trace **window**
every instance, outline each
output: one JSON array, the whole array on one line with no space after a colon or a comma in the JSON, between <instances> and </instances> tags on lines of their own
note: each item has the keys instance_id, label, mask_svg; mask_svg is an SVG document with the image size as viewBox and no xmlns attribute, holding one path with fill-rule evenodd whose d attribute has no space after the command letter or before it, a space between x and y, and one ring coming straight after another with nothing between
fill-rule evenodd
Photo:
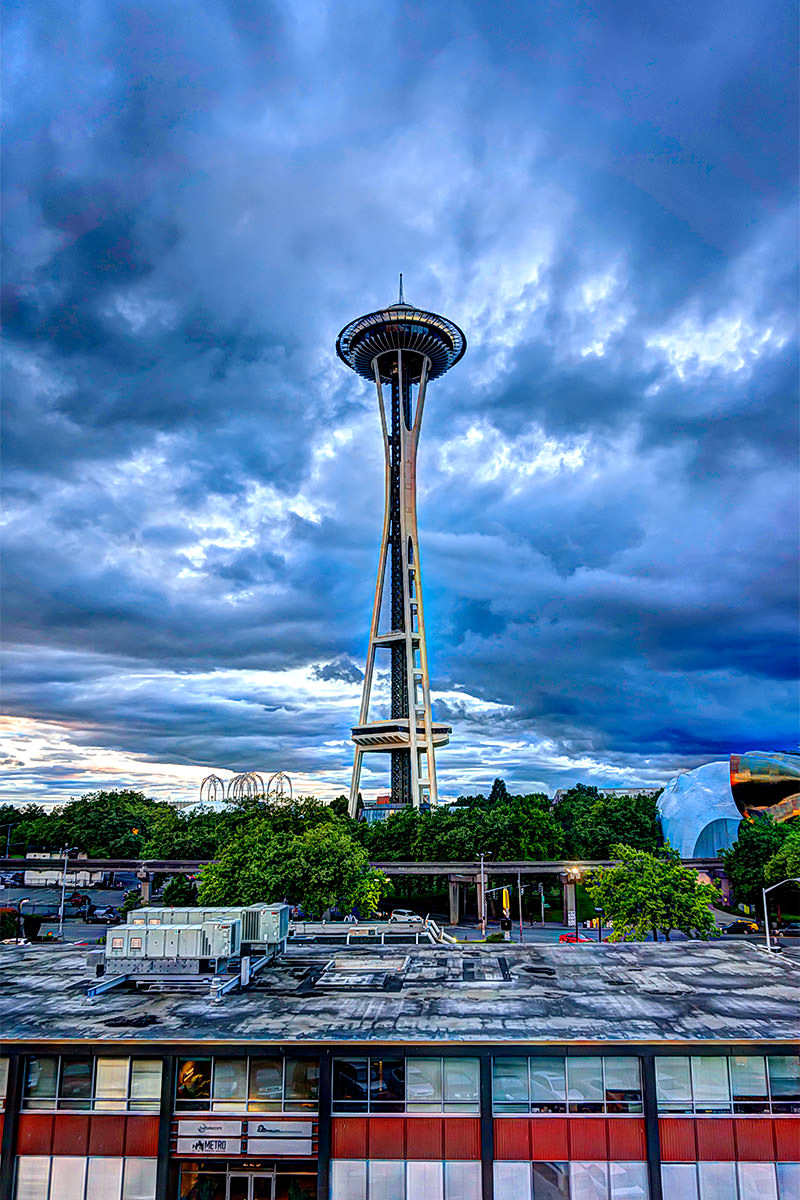
<instances>
[{"instance_id":1,"label":"window","mask_svg":"<svg viewBox=\"0 0 800 1200\"><path fill-rule=\"evenodd\" d=\"M33 1056L27 1059L22 1106L24 1110L47 1110L142 1111L159 1112L160 1104L162 1063L159 1059L101 1058L79 1057Z\"/></svg>"},{"instance_id":2,"label":"window","mask_svg":"<svg viewBox=\"0 0 800 1200\"><path fill-rule=\"evenodd\" d=\"M332 1160L330 1200L480 1200L481 1188L481 1171L479 1162L404 1161L396 1160L388 1161L374 1160L368 1161Z\"/></svg>"},{"instance_id":3,"label":"window","mask_svg":"<svg viewBox=\"0 0 800 1200\"><path fill-rule=\"evenodd\" d=\"M698 1115L765 1113L800 1113L800 1056L693 1056L657 1057L655 1061L658 1107L661 1113L694 1113Z\"/></svg>"},{"instance_id":4,"label":"window","mask_svg":"<svg viewBox=\"0 0 800 1200\"><path fill-rule=\"evenodd\" d=\"M15 1200L154 1200L155 1194L157 1160L153 1158L87 1158L80 1156L20 1156L17 1161Z\"/></svg>"},{"instance_id":5,"label":"window","mask_svg":"<svg viewBox=\"0 0 800 1200\"><path fill-rule=\"evenodd\" d=\"M176 1111L251 1112L300 1112L317 1110L319 1090L319 1059L281 1058L280 1057L178 1059L176 1087Z\"/></svg>"},{"instance_id":6,"label":"window","mask_svg":"<svg viewBox=\"0 0 800 1200\"><path fill-rule=\"evenodd\" d=\"M333 1113L454 1113L475 1114L479 1113L479 1064L476 1058L373 1058L335 1059L333 1063Z\"/></svg>"},{"instance_id":7,"label":"window","mask_svg":"<svg viewBox=\"0 0 800 1200\"><path fill-rule=\"evenodd\" d=\"M535 1162L494 1162L494 1200L648 1200L649 1193L646 1163L588 1162L556 1163ZM665 1200L679 1200L679 1193L664 1192Z\"/></svg>"},{"instance_id":8,"label":"window","mask_svg":"<svg viewBox=\"0 0 800 1200\"><path fill-rule=\"evenodd\" d=\"M634 1056L577 1057L499 1058L493 1060L493 1110L496 1115L528 1112L550 1114L570 1112L595 1114L642 1113L643 1107L639 1058Z\"/></svg>"},{"instance_id":9,"label":"window","mask_svg":"<svg viewBox=\"0 0 800 1200\"><path fill-rule=\"evenodd\" d=\"M0 1112L4 1110L7 1091L8 1081L9 1060L5 1057L0 1057Z\"/></svg>"},{"instance_id":10,"label":"window","mask_svg":"<svg viewBox=\"0 0 800 1200\"><path fill-rule=\"evenodd\" d=\"M796 1186L800 1181L800 1164L776 1164L769 1162L698 1162L700 1163L662 1164L662 1184L665 1200L796 1200L800 1194Z\"/></svg>"}]
</instances>

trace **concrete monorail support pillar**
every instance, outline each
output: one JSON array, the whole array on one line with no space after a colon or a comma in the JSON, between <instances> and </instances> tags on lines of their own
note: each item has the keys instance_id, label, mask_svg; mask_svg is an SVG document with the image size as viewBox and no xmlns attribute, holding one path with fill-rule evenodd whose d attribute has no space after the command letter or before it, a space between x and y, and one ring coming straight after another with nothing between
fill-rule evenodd
<instances>
[{"instance_id":1,"label":"concrete monorail support pillar","mask_svg":"<svg viewBox=\"0 0 800 1200\"><path fill-rule=\"evenodd\" d=\"M460 883L451 877L449 880L449 913L451 925L458 925L460 916Z\"/></svg>"}]
</instances>

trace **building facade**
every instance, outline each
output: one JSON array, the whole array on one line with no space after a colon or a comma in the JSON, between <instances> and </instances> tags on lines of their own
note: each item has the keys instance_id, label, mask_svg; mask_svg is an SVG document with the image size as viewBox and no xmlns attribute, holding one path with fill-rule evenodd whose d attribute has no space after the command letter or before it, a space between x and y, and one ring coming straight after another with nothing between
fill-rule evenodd
<instances>
[{"instance_id":1,"label":"building facade","mask_svg":"<svg viewBox=\"0 0 800 1200\"><path fill-rule=\"evenodd\" d=\"M1 1200L492 1200L800 1200L800 1048L792 1006L800 965L773 961L750 946L709 947L687 943L682 947L387 947L330 958L331 949L290 954L257 989L212 1007L206 997L142 991L107 995L88 1006L73 952L36 948L36 973L18 956L14 978L32 985L21 1008L7 1010L0 1072L3 1106ZM761 999L747 1007L755 987Z\"/></svg>"}]
</instances>

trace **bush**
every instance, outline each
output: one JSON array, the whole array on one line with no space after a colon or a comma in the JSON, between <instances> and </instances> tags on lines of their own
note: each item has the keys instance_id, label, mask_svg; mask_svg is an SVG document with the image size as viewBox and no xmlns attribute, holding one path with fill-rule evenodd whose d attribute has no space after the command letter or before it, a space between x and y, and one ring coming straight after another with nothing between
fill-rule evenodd
<instances>
[{"instance_id":1,"label":"bush","mask_svg":"<svg viewBox=\"0 0 800 1200\"><path fill-rule=\"evenodd\" d=\"M10 938L14 938L18 936L18 914L15 909L5 908L0 911L0 940Z\"/></svg>"},{"instance_id":2,"label":"bush","mask_svg":"<svg viewBox=\"0 0 800 1200\"><path fill-rule=\"evenodd\" d=\"M26 938L31 941L35 941L38 937L43 921L43 916L36 914L24 915L22 921L23 933Z\"/></svg>"}]
</instances>

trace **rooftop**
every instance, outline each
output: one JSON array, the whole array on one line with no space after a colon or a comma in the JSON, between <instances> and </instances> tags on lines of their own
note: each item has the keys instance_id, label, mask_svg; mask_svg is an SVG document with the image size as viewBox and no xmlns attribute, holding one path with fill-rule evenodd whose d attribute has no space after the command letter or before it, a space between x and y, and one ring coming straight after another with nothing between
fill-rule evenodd
<instances>
[{"instance_id":1,"label":"rooftop","mask_svg":"<svg viewBox=\"0 0 800 1200\"><path fill-rule=\"evenodd\" d=\"M113 990L88 1002L85 989L96 980L83 949L67 946L0 947L0 1028L6 1041L220 1042L331 1043L518 1043L703 1041L707 1042L792 1041L800 1038L800 957L793 951L772 957L752 944L682 942L671 944L413 946L346 949L318 946L293 947L277 965L263 969L253 987L214 1004L204 995L165 988L155 991Z\"/></svg>"}]
</instances>

